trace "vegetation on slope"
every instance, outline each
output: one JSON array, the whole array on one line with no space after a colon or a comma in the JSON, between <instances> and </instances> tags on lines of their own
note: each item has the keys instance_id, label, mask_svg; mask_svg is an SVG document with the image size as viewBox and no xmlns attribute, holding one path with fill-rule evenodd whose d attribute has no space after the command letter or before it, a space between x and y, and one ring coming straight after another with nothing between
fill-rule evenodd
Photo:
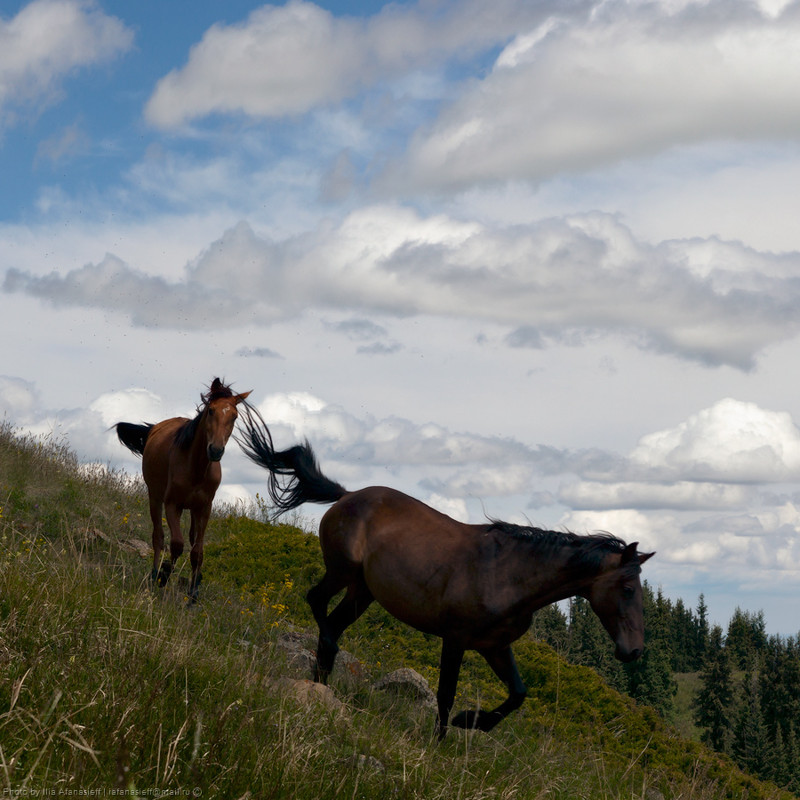
<instances>
[{"instance_id":1,"label":"vegetation on slope","mask_svg":"<svg viewBox=\"0 0 800 800\"><path fill-rule=\"evenodd\" d=\"M150 567L135 546L149 537L142 487L113 472L82 470L66 447L18 437L4 425L0 429L0 719L0 785L4 794L77 795L99 788L149 798L157 791L175 796L287 798L381 797L404 798L786 798L790 795L742 774L728 759L680 738L652 711L611 690L592 669L568 665L549 647L526 636L514 649L531 696L522 709L489 734L452 730L443 744L436 743L431 710L369 690L372 678L401 665L414 667L435 685L439 643L396 622L375 607L342 642L364 666L355 678L334 673L333 688L339 702L305 703L285 678L298 675L280 645L282 634L312 630L302 594L322 570L315 537L290 525L272 526L240 514L221 515L210 523L201 604L187 609L179 573L165 590L152 591L145 579ZM476 657L466 663L457 702L465 706L496 703L502 689Z\"/></svg>"}]
</instances>

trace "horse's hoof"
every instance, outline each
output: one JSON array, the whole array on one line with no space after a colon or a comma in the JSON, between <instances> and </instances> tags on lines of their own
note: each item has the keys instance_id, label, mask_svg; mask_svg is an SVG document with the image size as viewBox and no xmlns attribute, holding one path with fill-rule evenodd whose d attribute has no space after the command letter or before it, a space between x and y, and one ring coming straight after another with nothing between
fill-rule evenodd
<instances>
[{"instance_id":1,"label":"horse's hoof","mask_svg":"<svg viewBox=\"0 0 800 800\"><path fill-rule=\"evenodd\" d=\"M464 729L474 729L478 726L479 712L469 710L471 711L462 711L457 714L451 719L450 723L452 726Z\"/></svg>"},{"instance_id":2,"label":"horse's hoof","mask_svg":"<svg viewBox=\"0 0 800 800\"><path fill-rule=\"evenodd\" d=\"M190 606L196 604L199 598L199 588L202 579L202 575L198 573L194 581L190 583L188 594L188 605Z\"/></svg>"},{"instance_id":3,"label":"horse's hoof","mask_svg":"<svg viewBox=\"0 0 800 800\"><path fill-rule=\"evenodd\" d=\"M325 671L321 670L316 666L313 671L313 677L312 679L314 683L319 683L323 685L327 685L330 671Z\"/></svg>"},{"instance_id":4,"label":"horse's hoof","mask_svg":"<svg viewBox=\"0 0 800 800\"><path fill-rule=\"evenodd\" d=\"M451 721L452 725L461 728L486 732L495 727L503 718L500 714L489 711L477 711L472 710L459 712Z\"/></svg>"},{"instance_id":5,"label":"horse's hoof","mask_svg":"<svg viewBox=\"0 0 800 800\"><path fill-rule=\"evenodd\" d=\"M164 562L161 567L158 573L158 584L160 587L164 587L168 581L170 577L173 570L173 566L171 562Z\"/></svg>"}]
</instances>

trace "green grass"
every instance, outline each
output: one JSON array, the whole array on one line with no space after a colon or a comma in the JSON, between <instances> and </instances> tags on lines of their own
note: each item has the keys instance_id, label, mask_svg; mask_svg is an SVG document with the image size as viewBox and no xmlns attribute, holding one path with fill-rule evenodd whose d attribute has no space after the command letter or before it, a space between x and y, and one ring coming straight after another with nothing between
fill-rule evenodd
<instances>
[{"instance_id":1,"label":"green grass","mask_svg":"<svg viewBox=\"0 0 800 800\"><path fill-rule=\"evenodd\" d=\"M677 692L675 698L675 711L673 724L684 738L699 742L701 731L694 723L692 701L701 686L698 672L678 673L673 676L677 685Z\"/></svg>"},{"instance_id":2,"label":"green grass","mask_svg":"<svg viewBox=\"0 0 800 800\"><path fill-rule=\"evenodd\" d=\"M290 679L301 677L279 642L289 632L314 634L303 593L322 572L316 537L291 525L271 526L234 512L216 516L209 529L201 603L188 609L184 593L187 563L165 590L153 591L148 584L149 562L129 547L132 541L150 539L142 486L105 470L81 471L66 447L20 437L0 425L0 764L0 792L28 796L118 788L129 797L151 797L156 790L186 796L233 798L464 798L648 798L789 798L787 794L742 774L727 760L682 737L650 711L609 689L593 670L568 665L551 649L525 636L514 650L531 695L523 707L489 734L451 730L443 744L435 741L433 713L410 702L370 690L371 681L397 666L412 666L436 686L439 641L406 628L375 606L347 633L342 643L363 665L355 673L335 672L331 683L337 706L300 700ZM495 704L502 696L501 687L476 655L466 660L456 701L459 707Z\"/></svg>"}]
</instances>

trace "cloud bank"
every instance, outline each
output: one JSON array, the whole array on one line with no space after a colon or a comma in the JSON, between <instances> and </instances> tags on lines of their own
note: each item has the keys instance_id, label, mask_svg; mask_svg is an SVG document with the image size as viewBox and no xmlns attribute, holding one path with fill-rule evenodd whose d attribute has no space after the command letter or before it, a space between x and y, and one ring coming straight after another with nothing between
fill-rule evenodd
<instances>
[{"instance_id":1,"label":"cloud bank","mask_svg":"<svg viewBox=\"0 0 800 800\"><path fill-rule=\"evenodd\" d=\"M42 276L15 269L8 270L2 288L7 292L21 291L56 305L100 308L129 314L136 325L185 329L269 323L302 315L309 308L341 310L361 314L425 315L488 321L508 326L508 346L541 348L552 342L576 343L597 335L621 335L638 347L714 366L724 364L748 370L766 345L791 338L800 328L798 317L800 254L764 254L735 242L680 240L653 245L639 240L612 214L591 213L507 227L464 222L442 215L425 217L407 208L375 205L352 213L334 228L328 222L309 233L277 241L258 237L247 223L238 224L187 266L183 280L173 282L140 271L109 254L100 263ZM365 332L364 325L350 328L351 335ZM398 346L384 343L384 353Z\"/></svg>"}]
</instances>

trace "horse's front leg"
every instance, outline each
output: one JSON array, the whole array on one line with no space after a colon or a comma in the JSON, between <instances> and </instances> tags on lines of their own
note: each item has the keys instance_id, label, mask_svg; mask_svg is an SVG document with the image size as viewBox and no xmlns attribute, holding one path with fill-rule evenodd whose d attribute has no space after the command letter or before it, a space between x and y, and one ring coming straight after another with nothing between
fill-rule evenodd
<instances>
[{"instance_id":1,"label":"horse's front leg","mask_svg":"<svg viewBox=\"0 0 800 800\"><path fill-rule=\"evenodd\" d=\"M151 581L154 583L158 580L164 542L164 533L162 519L163 498L152 493L149 498L150 510L150 514L153 528L152 535L153 559L153 565L151 573Z\"/></svg>"},{"instance_id":2,"label":"horse's front leg","mask_svg":"<svg viewBox=\"0 0 800 800\"><path fill-rule=\"evenodd\" d=\"M440 673L437 694L438 720L437 719L438 737L440 741L445 737L450 713L453 705L459 673L465 651L463 647L450 641L443 639L440 663Z\"/></svg>"},{"instance_id":3,"label":"horse's front leg","mask_svg":"<svg viewBox=\"0 0 800 800\"><path fill-rule=\"evenodd\" d=\"M204 540L205 532L210 516L210 507L191 511L190 533L189 534L191 547L190 558L192 573L189 591L189 605L196 603L199 595L199 587L202 577L201 571L203 560Z\"/></svg>"},{"instance_id":4,"label":"horse's front leg","mask_svg":"<svg viewBox=\"0 0 800 800\"><path fill-rule=\"evenodd\" d=\"M464 728L475 728L482 731L489 731L513 711L520 707L526 696L527 690L520 677L510 646L493 649L483 649L478 651L485 659L494 672L509 689L509 697L492 711L461 711L452 721L452 725Z\"/></svg>"},{"instance_id":5,"label":"horse's front leg","mask_svg":"<svg viewBox=\"0 0 800 800\"><path fill-rule=\"evenodd\" d=\"M184 548L184 541L181 529L180 520L183 509L176 502L167 501L165 504L165 514L168 527L170 531L170 561L165 561L161 566L158 577L158 581L160 586L166 585L178 559L182 553Z\"/></svg>"}]
</instances>

